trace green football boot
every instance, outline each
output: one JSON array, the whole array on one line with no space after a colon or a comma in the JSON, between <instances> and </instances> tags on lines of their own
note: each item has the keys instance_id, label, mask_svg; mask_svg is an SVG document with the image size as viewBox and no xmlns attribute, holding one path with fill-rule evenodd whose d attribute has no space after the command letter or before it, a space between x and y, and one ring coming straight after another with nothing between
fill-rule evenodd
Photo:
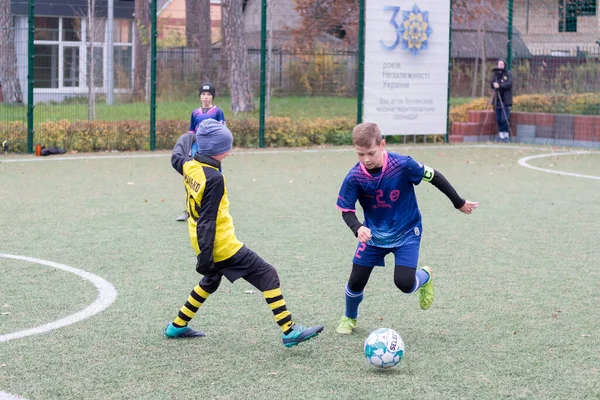
<instances>
[{"instance_id":1,"label":"green football boot","mask_svg":"<svg viewBox=\"0 0 600 400\"><path fill-rule=\"evenodd\" d=\"M357 321L357 319L349 318L350 317L343 316L340 320L339 324L336 330L337 333L342 334L351 334L356 327Z\"/></svg>"},{"instance_id":2,"label":"green football boot","mask_svg":"<svg viewBox=\"0 0 600 400\"><path fill-rule=\"evenodd\" d=\"M429 266L425 266L421 269L427 272L429 276L429 280L425 284L421 286L420 291L420 305L421 309L426 310L430 307L433 302L434 296L434 292L432 271Z\"/></svg>"}]
</instances>

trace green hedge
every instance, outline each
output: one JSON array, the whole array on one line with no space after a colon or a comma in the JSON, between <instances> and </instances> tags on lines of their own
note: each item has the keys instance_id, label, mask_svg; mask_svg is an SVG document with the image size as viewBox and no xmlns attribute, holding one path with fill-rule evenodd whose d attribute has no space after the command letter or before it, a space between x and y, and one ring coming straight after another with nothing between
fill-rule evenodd
<instances>
[{"instance_id":1,"label":"green hedge","mask_svg":"<svg viewBox=\"0 0 600 400\"><path fill-rule=\"evenodd\" d=\"M57 146L69 151L76 150L80 152L111 151L130 151L149 150L149 123L138 121L75 121L62 120L43 123L36 127L34 143L48 147ZM295 121L286 117L269 117L266 122L265 143L266 147L296 147L327 144L338 145L351 145L351 131L354 126L354 121L348 118L322 119ZM258 121L252 119L228 121L228 125L234 136L234 147L258 147ZM156 132L156 150L171 150L180 135L189 129L186 121L157 121ZM9 140L11 152L26 153L27 131L25 123L18 121L0 124L0 138Z\"/></svg>"},{"instance_id":2,"label":"green hedge","mask_svg":"<svg viewBox=\"0 0 600 400\"><path fill-rule=\"evenodd\" d=\"M583 93L585 94L561 95L528 95L514 96L511 111L534 112L538 112L558 114L595 115L600 114L600 93ZM479 98L470 102L450 108L450 118L451 122L466 122L469 110L480 110L491 109L492 107L489 103L489 99Z\"/></svg>"}]
</instances>

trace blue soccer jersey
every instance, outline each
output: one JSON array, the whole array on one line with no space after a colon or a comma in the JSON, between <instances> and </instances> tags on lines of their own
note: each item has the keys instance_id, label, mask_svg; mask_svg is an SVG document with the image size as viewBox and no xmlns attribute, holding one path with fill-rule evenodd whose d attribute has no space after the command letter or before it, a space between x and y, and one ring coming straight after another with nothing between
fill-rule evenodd
<instances>
[{"instance_id":1,"label":"blue soccer jersey","mask_svg":"<svg viewBox=\"0 0 600 400\"><path fill-rule=\"evenodd\" d=\"M371 230L372 239L366 244L385 248L394 248L405 245L419 243L422 228L421 223L421 216L417 203L414 186L419 184L423 178L424 172L424 165L415 161L411 157L398 154L385 152L383 165L380 173L372 176L360 162L353 167L344 180L337 201L337 207L342 211L356 211L356 200L360 203L365 215L364 225Z\"/></svg>"},{"instance_id":2,"label":"blue soccer jersey","mask_svg":"<svg viewBox=\"0 0 600 400\"><path fill-rule=\"evenodd\" d=\"M205 112L200 108L194 110L191 115L189 131L195 133L198 126L203 120L210 119L214 119L221 122L224 125L226 125L225 117L223 111L219 108L217 106L213 106Z\"/></svg>"}]
</instances>

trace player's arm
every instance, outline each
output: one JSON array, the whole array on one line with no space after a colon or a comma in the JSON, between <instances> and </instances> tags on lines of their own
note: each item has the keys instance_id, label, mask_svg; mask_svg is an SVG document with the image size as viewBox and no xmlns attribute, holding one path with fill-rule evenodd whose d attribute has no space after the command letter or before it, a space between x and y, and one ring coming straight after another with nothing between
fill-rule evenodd
<instances>
[{"instance_id":1,"label":"player's arm","mask_svg":"<svg viewBox=\"0 0 600 400\"><path fill-rule=\"evenodd\" d=\"M353 211L342 211L342 216L344 221L348 227L349 227L356 237L358 237L358 231L363 225L358 219L355 212Z\"/></svg>"},{"instance_id":2,"label":"player's arm","mask_svg":"<svg viewBox=\"0 0 600 400\"><path fill-rule=\"evenodd\" d=\"M191 151L190 142L188 135L190 134L189 132L180 136L175 145L172 151L171 162L172 167L179 173L183 176L183 164L190 159L189 155Z\"/></svg>"},{"instance_id":3,"label":"player's arm","mask_svg":"<svg viewBox=\"0 0 600 400\"><path fill-rule=\"evenodd\" d=\"M195 123L194 112L192 111L190 119L190 126L188 132L193 133L195 133L196 128Z\"/></svg>"},{"instance_id":4,"label":"player's arm","mask_svg":"<svg viewBox=\"0 0 600 400\"><path fill-rule=\"evenodd\" d=\"M423 176L422 180L430 183L437 188L448 197L456 209L461 209L465 205L466 201L465 199L461 198L457 192L445 177L439 172L428 166L424 166Z\"/></svg>"},{"instance_id":5,"label":"player's arm","mask_svg":"<svg viewBox=\"0 0 600 400\"><path fill-rule=\"evenodd\" d=\"M197 226L197 239L200 252L197 258L197 271L204 275L213 272L214 264L213 253L216 230L216 223L219 207L224 194L224 180L220 173L212 173L207 177L206 184L201 201L199 212L199 217L196 222Z\"/></svg>"},{"instance_id":6,"label":"player's arm","mask_svg":"<svg viewBox=\"0 0 600 400\"><path fill-rule=\"evenodd\" d=\"M221 109L219 109L217 115L217 120L221 122L225 127L226 125L226 121L224 113Z\"/></svg>"}]
</instances>

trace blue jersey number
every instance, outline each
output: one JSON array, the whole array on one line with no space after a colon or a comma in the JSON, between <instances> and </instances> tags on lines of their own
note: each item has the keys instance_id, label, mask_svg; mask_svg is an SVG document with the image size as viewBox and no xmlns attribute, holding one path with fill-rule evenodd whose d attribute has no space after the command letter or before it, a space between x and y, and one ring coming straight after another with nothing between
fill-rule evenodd
<instances>
[{"instance_id":1,"label":"blue jersey number","mask_svg":"<svg viewBox=\"0 0 600 400\"><path fill-rule=\"evenodd\" d=\"M389 21L389 24L392 25L396 34L396 39L392 45L387 45L380 39L380 43L383 48L388 51L393 51L397 46L400 40L400 36L398 30L398 25L396 21L396 17L400 10L400 6L384 6L384 11L391 11L392 15Z\"/></svg>"}]
</instances>

